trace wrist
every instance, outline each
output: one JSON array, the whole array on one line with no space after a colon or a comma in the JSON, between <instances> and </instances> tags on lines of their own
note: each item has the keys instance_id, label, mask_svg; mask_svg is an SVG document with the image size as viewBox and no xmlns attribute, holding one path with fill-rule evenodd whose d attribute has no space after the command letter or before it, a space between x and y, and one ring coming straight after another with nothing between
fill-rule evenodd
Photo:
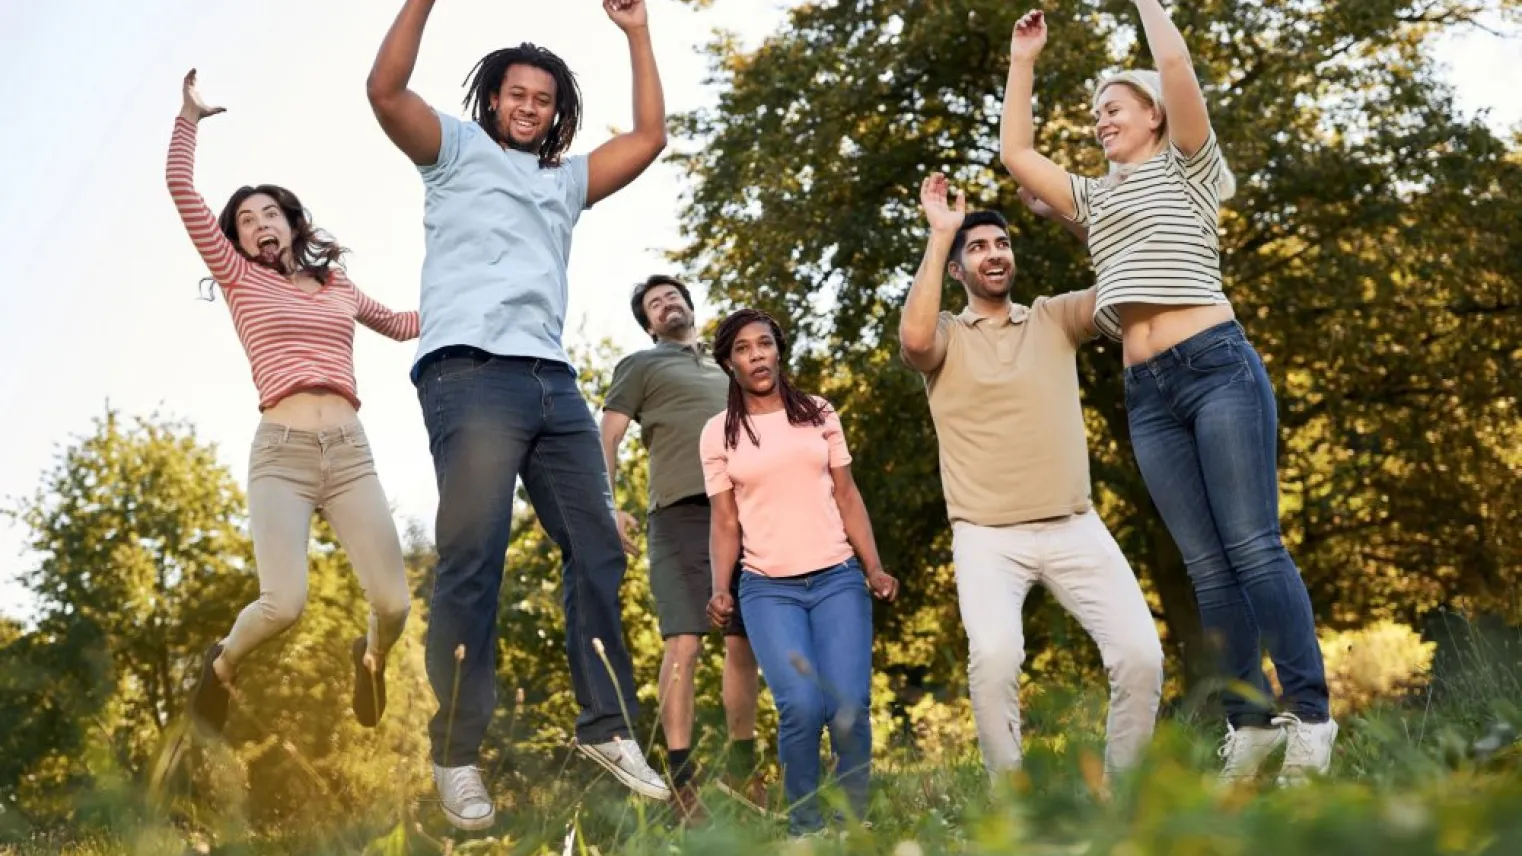
<instances>
[{"instance_id":1,"label":"wrist","mask_svg":"<svg viewBox=\"0 0 1522 856\"><path fill-rule=\"evenodd\" d=\"M193 125L197 124L200 117L198 111L194 111L182 109L178 114L178 118L182 119Z\"/></svg>"},{"instance_id":2,"label":"wrist","mask_svg":"<svg viewBox=\"0 0 1522 856\"><path fill-rule=\"evenodd\" d=\"M1011 68L1022 68L1033 69L1037 59L1037 55L1023 56L1012 54L1010 62Z\"/></svg>"}]
</instances>

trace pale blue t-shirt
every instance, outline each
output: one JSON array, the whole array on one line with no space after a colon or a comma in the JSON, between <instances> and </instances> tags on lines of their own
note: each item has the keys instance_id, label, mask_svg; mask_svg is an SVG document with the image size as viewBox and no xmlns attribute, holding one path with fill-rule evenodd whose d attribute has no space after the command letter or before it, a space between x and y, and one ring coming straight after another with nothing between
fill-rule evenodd
<instances>
[{"instance_id":1,"label":"pale blue t-shirt","mask_svg":"<svg viewBox=\"0 0 1522 856\"><path fill-rule=\"evenodd\" d=\"M420 296L421 336L412 374L423 357L440 348L457 345L471 346L495 355L543 358L570 363L561 342L568 301L568 265L573 227L586 206L588 169L586 155L565 158L559 167L541 168L536 155L501 147L477 124L436 112L441 126L441 144L436 164L418 168L425 187L425 247Z\"/></svg>"}]
</instances>

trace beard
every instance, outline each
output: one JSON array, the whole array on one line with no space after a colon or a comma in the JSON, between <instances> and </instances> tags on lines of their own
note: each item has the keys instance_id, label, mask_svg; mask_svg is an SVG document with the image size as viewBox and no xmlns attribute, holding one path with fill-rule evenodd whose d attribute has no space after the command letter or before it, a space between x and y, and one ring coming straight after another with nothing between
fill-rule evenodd
<instances>
[{"instance_id":1,"label":"beard","mask_svg":"<svg viewBox=\"0 0 1522 856\"><path fill-rule=\"evenodd\" d=\"M1007 299L1010 293L1012 284L1010 280L1006 280L1002 285L989 285L982 276L969 277L968 286L970 291L976 296L982 299L991 300Z\"/></svg>"}]
</instances>

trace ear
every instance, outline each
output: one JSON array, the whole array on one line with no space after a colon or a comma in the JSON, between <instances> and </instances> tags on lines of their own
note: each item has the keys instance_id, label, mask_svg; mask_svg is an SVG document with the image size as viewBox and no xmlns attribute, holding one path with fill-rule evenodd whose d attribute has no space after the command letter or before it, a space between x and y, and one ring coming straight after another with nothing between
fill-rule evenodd
<instances>
[{"instance_id":1,"label":"ear","mask_svg":"<svg viewBox=\"0 0 1522 856\"><path fill-rule=\"evenodd\" d=\"M1164 116L1161 110L1154 105L1150 107L1150 117L1149 126L1150 130L1156 132L1160 130L1164 123Z\"/></svg>"},{"instance_id":2,"label":"ear","mask_svg":"<svg viewBox=\"0 0 1522 856\"><path fill-rule=\"evenodd\" d=\"M953 261L948 263L948 272L952 278L961 283L965 284L964 278L965 272L963 266L958 262Z\"/></svg>"}]
</instances>

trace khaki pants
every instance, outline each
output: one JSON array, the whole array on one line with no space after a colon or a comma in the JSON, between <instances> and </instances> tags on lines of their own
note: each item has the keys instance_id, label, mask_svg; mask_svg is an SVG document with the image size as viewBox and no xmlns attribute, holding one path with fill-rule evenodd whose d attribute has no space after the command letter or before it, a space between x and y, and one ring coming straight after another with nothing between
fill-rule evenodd
<instances>
[{"instance_id":1,"label":"khaki pants","mask_svg":"<svg viewBox=\"0 0 1522 856\"><path fill-rule=\"evenodd\" d=\"M1109 676L1111 692L1105 769L1111 773L1135 764L1151 739L1161 694L1163 655L1157 630L1138 583L1116 542L1097 514L1090 512L1052 521L989 528L960 522L953 525L953 554L960 610L970 645L969 685L984 764L991 773L1018 767L1022 761L1018 681L1025 654L1021 615L1024 601L1032 585L1041 582L1070 614L1074 615L1098 645Z\"/></svg>"},{"instance_id":2,"label":"khaki pants","mask_svg":"<svg viewBox=\"0 0 1522 856\"><path fill-rule=\"evenodd\" d=\"M248 481L249 514L261 592L259 599L243 609L223 644L223 656L233 665L264 642L293 625L306 603L312 514L319 509L332 526L349 559L370 604L368 646L375 658L381 659L402 633L410 604L400 543L388 504L376 474L367 439L358 421L318 432L299 431L271 423L260 423L252 445Z\"/></svg>"}]
</instances>

